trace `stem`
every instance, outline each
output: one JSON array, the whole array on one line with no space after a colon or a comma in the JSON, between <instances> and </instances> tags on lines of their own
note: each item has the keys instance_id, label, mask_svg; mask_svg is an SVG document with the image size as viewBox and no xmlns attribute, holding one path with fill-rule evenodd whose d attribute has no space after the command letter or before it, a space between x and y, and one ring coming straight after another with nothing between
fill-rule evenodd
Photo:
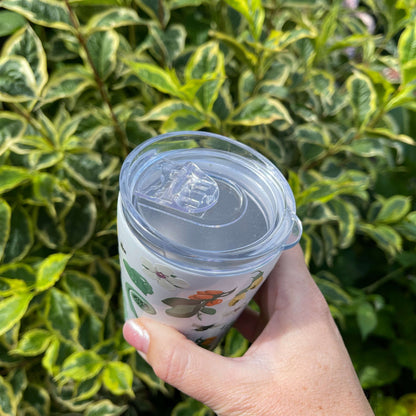
<instances>
[{"instance_id":1,"label":"stem","mask_svg":"<svg viewBox=\"0 0 416 416\"><path fill-rule=\"evenodd\" d=\"M363 288L363 292L364 291L368 293L372 293L373 292L381 286L398 276L405 270L405 267L401 267L384 276L375 282Z\"/></svg>"},{"instance_id":2,"label":"stem","mask_svg":"<svg viewBox=\"0 0 416 416\"><path fill-rule=\"evenodd\" d=\"M120 139L123 157L127 156L128 150L128 143L127 138L125 132L122 128L115 113L109 98L107 90L103 81L100 77L92 59L90 53L88 49L86 40L81 32L79 22L75 14L70 5L68 0L64 0L66 6L69 14L70 19L75 29L76 35L77 38L86 55L88 63L92 69L95 81L98 88L101 96L109 111L115 132L119 139Z\"/></svg>"}]
</instances>

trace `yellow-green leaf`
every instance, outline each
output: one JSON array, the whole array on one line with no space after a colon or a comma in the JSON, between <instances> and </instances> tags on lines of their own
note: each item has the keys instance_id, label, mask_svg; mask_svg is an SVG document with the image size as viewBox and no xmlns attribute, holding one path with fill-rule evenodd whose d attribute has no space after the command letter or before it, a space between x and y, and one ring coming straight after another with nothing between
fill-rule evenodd
<instances>
[{"instance_id":1,"label":"yellow-green leaf","mask_svg":"<svg viewBox=\"0 0 416 416\"><path fill-rule=\"evenodd\" d=\"M400 36L398 43L398 47L399 61L402 69L404 65L413 60L416 59L416 21L414 20L409 24L408 24Z\"/></svg>"},{"instance_id":2,"label":"yellow-green leaf","mask_svg":"<svg viewBox=\"0 0 416 416\"><path fill-rule=\"evenodd\" d=\"M162 92L175 96L181 96L179 89L180 89L180 84L174 72L162 69L158 66L153 64L130 61L126 61L127 65L132 69L133 73L139 77L143 82Z\"/></svg>"},{"instance_id":3,"label":"yellow-green leaf","mask_svg":"<svg viewBox=\"0 0 416 416\"><path fill-rule=\"evenodd\" d=\"M30 178L30 172L24 168L5 165L6 166L0 166L0 194L8 191L16 187L26 180Z\"/></svg>"},{"instance_id":4,"label":"yellow-green leaf","mask_svg":"<svg viewBox=\"0 0 416 416\"><path fill-rule=\"evenodd\" d=\"M374 222L387 223L394 223L399 221L407 215L411 208L411 198L399 195L396 195L386 200L382 201L382 206Z\"/></svg>"},{"instance_id":5,"label":"yellow-green leaf","mask_svg":"<svg viewBox=\"0 0 416 416\"><path fill-rule=\"evenodd\" d=\"M122 414L127 410L127 406L117 406L109 400L107 399L105 400L97 401L87 407L84 413L84 416L118 416Z\"/></svg>"},{"instance_id":6,"label":"yellow-green leaf","mask_svg":"<svg viewBox=\"0 0 416 416\"><path fill-rule=\"evenodd\" d=\"M133 398L134 394L132 390L133 376L133 372L131 368L128 364L117 361L109 362L104 369L102 376L103 383L109 391L116 395L127 394Z\"/></svg>"},{"instance_id":7,"label":"yellow-green leaf","mask_svg":"<svg viewBox=\"0 0 416 416\"><path fill-rule=\"evenodd\" d=\"M47 289L54 285L59 279L65 268L67 263L72 255L56 253L51 255L42 261L37 272L36 288L39 292Z\"/></svg>"},{"instance_id":8,"label":"yellow-green leaf","mask_svg":"<svg viewBox=\"0 0 416 416\"><path fill-rule=\"evenodd\" d=\"M11 209L7 202L4 200L0 199L0 259L2 258L6 244L8 240L10 232Z\"/></svg>"},{"instance_id":9,"label":"yellow-green leaf","mask_svg":"<svg viewBox=\"0 0 416 416\"><path fill-rule=\"evenodd\" d=\"M24 333L20 339L16 348L11 353L27 356L35 356L40 354L44 352L48 347L53 336L49 331L42 329L35 328Z\"/></svg>"},{"instance_id":10,"label":"yellow-green leaf","mask_svg":"<svg viewBox=\"0 0 416 416\"><path fill-rule=\"evenodd\" d=\"M198 130L205 126L207 122L204 115L195 110L184 109L174 112L162 125L160 129L162 133L174 131L194 130Z\"/></svg>"},{"instance_id":11,"label":"yellow-green leaf","mask_svg":"<svg viewBox=\"0 0 416 416\"><path fill-rule=\"evenodd\" d=\"M6 332L16 324L22 318L26 311L30 301L33 297L33 293L22 292L24 293L18 293L6 298L2 299L0 302L0 336Z\"/></svg>"},{"instance_id":12,"label":"yellow-green leaf","mask_svg":"<svg viewBox=\"0 0 416 416\"><path fill-rule=\"evenodd\" d=\"M61 371L57 377L57 379L72 379L78 381L80 381L94 377L100 372L103 367L105 362L98 354L93 351L80 351L72 354L67 358L65 360Z\"/></svg>"},{"instance_id":13,"label":"yellow-green leaf","mask_svg":"<svg viewBox=\"0 0 416 416\"><path fill-rule=\"evenodd\" d=\"M238 11L245 17L249 24L250 30L254 38L257 40L259 39L262 31L265 15L265 11L262 5L261 0L226 0L229 5Z\"/></svg>"},{"instance_id":14,"label":"yellow-green leaf","mask_svg":"<svg viewBox=\"0 0 416 416\"><path fill-rule=\"evenodd\" d=\"M104 317L107 307L107 301L105 293L97 281L85 274L75 271L69 271L64 274L63 284L65 288L74 300L90 313L96 314L102 318Z\"/></svg>"},{"instance_id":15,"label":"yellow-green leaf","mask_svg":"<svg viewBox=\"0 0 416 416\"><path fill-rule=\"evenodd\" d=\"M282 103L277 100L263 96L257 96L246 101L232 113L230 119L226 120L231 124L235 124L247 126L254 126L258 125L269 124L276 120L283 120L292 125L293 121L287 110Z\"/></svg>"}]
</instances>

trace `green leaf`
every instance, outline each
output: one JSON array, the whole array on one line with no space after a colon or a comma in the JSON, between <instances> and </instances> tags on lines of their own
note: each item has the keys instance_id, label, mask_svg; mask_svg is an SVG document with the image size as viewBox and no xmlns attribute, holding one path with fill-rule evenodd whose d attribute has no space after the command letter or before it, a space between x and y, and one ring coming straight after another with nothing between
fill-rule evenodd
<instances>
[{"instance_id":1,"label":"green leaf","mask_svg":"<svg viewBox=\"0 0 416 416\"><path fill-rule=\"evenodd\" d=\"M61 371L56 377L58 380L65 379L63 380L72 379L76 381L81 381L95 377L100 372L106 363L98 354L93 351L80 351L72 354L67 358L65 360Z\"/></svg>"},{"instance_id":2,"label":"green leaf","mask_svg":"<svg viewBox=\"0 0 416 416\"><path fill-rule=\"evenodd\" d=\"M402 72L402 79L403 77L403 70L404 66L415 59L416 59L416 21L413 21L412 23L406 26L406 27L400 36L398 43L398 49L400 68ZM403 83L406 83L412 80L408 79Z\"/></svg>"},{"instance_id":3,"label":"green leaf","mask_svg":"<svg viewBox=\"0 0 416 416\"><path fill-rule=\"evenodd\" d=\"M8 382L0 375L0 414L3 416L15 416L17 409L17 405L15 397L13 393L13 390L9 382Z\"/></svg>"},{"instance_id":4,"label":"green leaf","mask_svg":"<svg viewBox=\"0 0 416 416\"><path fill-rule=\"evenodd\" d=\"M248 100L233 112L229 120L226 120L231 124L236 124L246 126L254 126L258 125L269 124L276 120L283 120L287 122L287 124L292 124L293 121L285 107L277 100L263 96L258 96Z\"/></svg>"},{"instance_id":5,"label":"green leaf","mask_svg":"<svg viewBox=\"0 0 416 416\"><path fill-rule=\"evenodd\" d=\"M38 416L46 415L50 414L50 395L48 391L44 388L36 384L29 384L25 390L23 396L23 400L25 404L29 404L35 411L34 415L40 415Z\"/></svg>"},{"instance_id":6,"label":"green leaf","mask_svg":"<svg viewBox=\"0 0 416 416\"><path fill-rule=\"evenodd\" d=\"M366 234L375 241L378 246L383 250L389 254L393 256L397 253L402 250L402 239L400 235L390 226L382 224L377 225L367 224L359 224L358 229Z\"/></svg>"},{"instance_id":7,"label":"green leaf","mask_svg":"<svg viewBox=\"0 0 416 416\"><path fill-rule=\"evenodd\" d=\"M7 264L0 267L0 275L5 278L16 281L19 280L23 282L26 286L30 288L34 285L36 280L36 276L35 272L33 268L25 264L11 263L12 264Z\"/></svg>"},{"instance_id":8,"label":"green leaf","mask_svg":"<svg viewBox=\"0 0 416 416\"><path fill-rule=\"evenodd\" d=\"M369 121L371 116L373 115L377 108L377 96L373 85L370 79L366 76L357 72L348 78L346 84L356 123L358 127L364 126Z\"/></svg>"},{"instance_id":9,"label":"green leaf","mask_svg":"<svg viewBox=\"0 0 416 416\"><path fill-rule=\"evenodd\" d=\"M88 405L84 413L84 416L118 416L122 414L127 410L127 406L118 406L112 403L109 399L98 401L92 404Z\"/></svg>"},{"instance_id":10,"label":"green leaf","mask_svg":"<svg viewBox=\"0 0 416 416\"><path fill-rule=\"evenodd\" d=\"M12 10L22 15L32 22L44 26L64 30L73 30L73 26L69 16L68 10L66 8L63 3L55 0L2 0L2 7Z\"/></svg>"},{"instance_id":11,"label":"green leaf","mask_svg":"<svg viewBox=\"0 0 416 416\"><path fill-rule=\"evenodd\" d=\"M172 24L163 31L157 24L149 24L149 33L152 39L152 45L151 49L152 55L156 56L159 62L165 62L169 67L173 65L175 59L183 52L187 33L185 27L180 24Z\"/></svg>"},{"instance_id":12,"label":"green leaf","mask_svg":"<svg viewBox=\"0 0 416 416\"><path fill-rule=\"evenodd\" d=\"M102 318L104 318L107 308L107 303L106 296L103 290L96 280L85 274L75 271L66 271L63 280L63 285L70 296L80 305L91 314L96 314Z\"/></svg>"},{"instance_id":13,"label":"green leaf","mask_svg":"<svg viewBox=\"0 0 416 416\"><path fill-rule=\"evenodd\" d=\"M135 0L136 3L151 17L153 21L157 22L161 27L165 27L169 21L170 15L170 11L168 5L166 4L166 0L159 0L156 2L153 0Z\"/></svg>"},{"instance_id":14,"label":"green leaf","mask_svg":"<svg viewBox=\"0 0 416 416\"><path fill-rule=\"evenodd\" d=\"M4 257L4 262L18 261L22 259L28 252L32 246L34 241L34 235L33 231L32 220L25 209L21 206L15 206L12 213L11 220L11 225L9 238L5 248ZM0 258L1 256L1 242L0 244Z\"/></svg>"},{"instance_id":15,"label":"green leaf","mask_svg":"<svg viewBox=\"0 0 416 416\"><path fill-rule=\"evenodd\" d=\"M243 355L246 351L249 345L247 339L242 336L240 332L233 328L232 327L226 336L225 340L224 351L224 355L231 357L239 357Z\"/></svg>"},{"instance_id":16,"label":"green leaf","mask_svg":"<svg viewBox=\"0 0 416 416\"><path fill-rule=\"evenodd\" d=\"M236 55L240 60L250 66L253 70L258 60L258 57L244 46L244 44L238 41L234 38L230 36L224 34L220 32L216 32L212 31L212 36L222 41L233 50Z\"/></svg>"},{"instance_id":17,"label":"green leaf","mask_svg":"<svg viewBox=\"0 0 416 416\"><path fill-rule=\"evenodd\" d=\"M217 42L209 42L196 49L196 50L188 62L185 71L185 78L188 82L193 79L204 79L206 80L197 91L196 96L204 109L210 112L218 96L220 89L225 79L224 57Z\"/></svg>"},{"instance_id":18,"label":"green leaf","mask_svg":"<svg viewBox=\"0 0 416 416\"><path fill-rule=\"evenodd\" d=\"M180 88L180 84L175 74L171 71L165 70L156 65L147 63L143 63L131 61L126 61L127 65L131 68L134 74L145 83L151 86L161 92L169 94L181 98Z\"/></svg>"},{"instance_id":19,"label":"green leaf","mask_svg":"<svg viewBox=\"0 0 416 416\"><path fill-rule=\"evenodd\" d=\"M116 31L111 30L95 32L87 38L87 48L95 70L96 70L99 77L103 80L107 79L114 70L116 65L117 56L116 56L119 43L119 37Z\"/></svg>"},{"instance_id":20,"label":"green leaf","mask_svg":"<svg viewBox=\"0 0 416 416\"><path fill-rule=\"evenodd\" d=\"M354 216L354 212L349 203L340 199L334 199L329 201L329 205L333 210L337 217L339 229L339 239L338 243L340 248L346 248L350 246L355 236L356 230L356 220Z\"/></svg>"},{"instance_id":21,"label":"green leaf","mask_svg":"<svg viewBox=\"0 0 416 416\"><path fill-rule=\"evenodd\" d=\"M112 8L96 14L89 20L84 30L86 34L96 31L104 31L124 26L130 26L139 24L141 21L135 10L121 7Z\"/></svg>"},{"instance_id":22,"label":"green leaf","mask_svg":"<svg viewBox=\"0 0 416 416\"><path fill-rule=\"evenodd\" d=\"M210 75L211 74L217 74L224 75L224 57L217 42L208 42L197 48L187 63L185 70L185 80L188 81L192 79L201 79Z\"/></svg>"},{"instance_id":23,"label":"green leaf","mask_svg":"<svg viewBox=\"0 0 416 416\"><path fill-rule=\"evenodd\" d=\"M45 86L42 92L42 104L51 102L65 98L74 97L83 92L87 88L93 86L94 82L90 74L83 69L70 70L67 66L63 70L53 73L49 81Z\"/></svg>"},{"instance_id":24,"label":"green leaf","mask_svg":"<svg viewBox=\"0 0 416 416\"><path fill-rule=\"evenodd\" d=\"M195 110L183 109L175 112L166 120L165 120L160 129L162 133L178 131L194 130L198 130L208 124L203 114Z\"/></svg>"},{"instance_id":25,"label":"green leaf","mask_svg":"<svg viewBox=\"0 0 416 416\"><path fill-rule=\"evenodd\" d=\"M153 107L150 111L140 118L141 121L148 120L166 121L172 114L178 111L183 110L194 111L193 107L186 103L180 100L172 99L174 100L165 100L159 104Z\"/></svg>"},{"instance_id":26,"label":"green leaf","mask_svg":"<svg viewBox=\"0 0 416 416\"><path fill-rule=\"evenodd\" d=\"M22 27L26 24L26 19L18 13L11 12L3 9L0 13L0 35L1 37L13 34L16 31Z\"/></svg>"},{"instance_id":27,"label":"green leaf","mask_svg":"<svg viewBox=\"0 0 416 416\"><path fill-rule=\"evenodd\" d=\"M9 112L0 112L0 155L16 142L19 140L24 131L26 127L26 122L23 117L13 113Z\"/></svg>"},{"instance_id":28,"label":"green leaf","mask_svg":"<svg viewBox=\"0 0 416 416\"><path fill-rule=\"evenodd\" d=\"M411 198L399 195L394 196L385 200L381 201L382 205L380 210L376 218L375 217L375 222L380 223L394 223L399 221L407 215L411 208Z\"/></svg>"},{"instance_id":29,"label":"green leaf","mask_svg":"<svg viewBox=\"0 0 416 416\"><path fill-rule=\"evenodd\" d=\"M67 263L71 257L71 255L59 253L56 253L49 256L41 263L37 272L36 289L39 291L43 291L53 286L59 279L61 275L65 269Z\"/></svg>"},{"instance_id":30,"label":"green leaf","mask_svg":"<svg viewBox=\"0 0 416 416\"><path fill-rule=\"evenodd\" d=\"M39 207L35 216L35 228L37 236L46 247L53 249L58 249L58 247L62 246L65 240L65 234L62 225L56 216L53 217L45 207Z\"/></svg>"},{"instance_id":31,"label":"green leaf","mask_svg":"<svg viewBox=\"0 0 416 416\"><path fill-rule=\"evenodd\" d=\"M11 212L11 208L5 200L0 199L0 260L2 257L10 234Z\"/></svg>"},{"instance_id":32,"label":"green leaf","mask_svg":"<svg viewBox=\"0 0 416 416\"><path fill-rule=\"evenodd\" d=\"M103 383L110 392L116 395L128 394L129 396L134 397L134 394L132 389L133 377L133 372L131 368L128 364L118 361L114 361L108 363L104 369L102 376Z\"/></svg>"},{"instance_id":33,"label":"green leaf","mask_svg":"<svg viewBox=\"0 0 416 416\"><path fill-rule=\"evenodd\" d=\"M8 39L3 48L2 56L20 56L26 59L32 69L36 82L36 92L38 96L48 78L47 65L47 58L40 39L30 25L27 25Z\"/></svg>"},{"instance_id":34,"label":"green leaf","mask_svg":"<svg viewBox=\"0 0 416 416\"><path fill-rule=\"evenodd\" d=\"M22 337L21 337L17 346L11 353L27 356L35 356L40 354L44 352L48 347L53 336L49 331L42 329L35 328L24 333Z\"/></svg>"},{"instance_id":35,"label":"green leaf","mask_svg":"<svg viewBox=\"0 0 416 416\"><path fill-rule=\"evenodd\" d=\"M11 166L0 166L0 194L8 191L16 187L31 177L29 171L23 168Z\"/></svg>"},{"instance_id":36,"label":"green leaf","mask_svg":"<svg viewBox=\"0 0 416 416\"><path fill-rule=\"evenodd\" d=\"M64 223L64 227L67 240L67 244L74 248L79 248L86 244L91 238L95 230L97 214L97 210L94 199L89 193L85 192L79 194L65 217Z\"/></svg>"},{"instance_id":37,"label":"green leaf","mask_svg":"<svg viewBox=\"0 0 416 416\"><path fill-rule=\"evenodd\" d=\"M153 288L145 278L133 268L131 267L125 259L123 259L123 263L130 278L135 285L135 286L141 290L144 295L153 294Z\"/></svg>"},{"instance_id":38,"label":"green leaf","mask_svg":"<svg viewBox=\"0 0 416 416\"><path fill-rule=\"evenodd\" d=\"M251 33L255 40L259 40L260 36L262 32L263 24L265 16L265 11L262 5L261 0L226 0L226 3L241 13L248 21Z\"/></svg>"},{"instance_id":39,"label":"green leaf","mask_svg":"<svg viewBox=\"0 0 416 416\"><path fill-rule=\"evenodd\" d=\"M214 413L206 406L202 403L192 398L187 398L187 399L177 404L172 411L171 416L210 416Z\"/></svg>"},{"instance_id":40,"label":"green leaf","mask_svg":"<svg viewBox=\"0 0 416 416\"><path fill-rule=\"evenodd\" d=\"M18 293L8 297L0 300L0 335L2 335L15 325L24 315L30 302L33 297L33 293L22 292L24 293Z\"/></svg>"},{"instance_id":41,"label":"green leaf","mask_svg":"<svg viewBox=\"0 0 416 416\"><path fill-rule=\"evenodd\" d=\"M36 98L37 92L37 88L35 76L27 60L20 56L7 56L0 59L0 100L7 102L24 102Z\"/></svg>"},{"instance_id":42,"label":"green leaf","mask_svg":"<svg viewBox=\"0 0 416 416\"><path fill-rule=\"evenodd\" d=\"M362 338L365 340L370 333L376 328L378 320L377 315L375 311L373 306L368 302L362 302L358 307L356 313L357 320L358 326L360 330Z\"/></svg>"},{"instance_id":43,"label":"green leaf","mask_svg":"<svg viewBox=\"0 0 416 416\"><path fill-rule=\"evenodd\" d=\"M315 277L315 280L319 288L329 303L337 305L342 304L351 304L351 296L337 284L323 278Z\"/></svg>"},{"instance_id":44,"label":"green leaf","mask_svg":"<svg viewBox=\"0 0 416 416\"><path fill-rule=\"evenodd\" d=\"M380 386L387 385L394 382L400 374L400 368L391 353L387 352L382 349L367 349L365 350L361 350L359 356L358 355L354 357L354 361L357 367L357 371L361 384L365 388L377 387Z\"/></svg>"},{"instance_id":45,"label":"green leaf","mask_svg":"<svg viewBox=\"0 0 416 416\"><path fill-rule=\"evenodd\" d=\"M294 136L299 148L301 152L301 156L305 163L309 163L313 161L318 160L327 154L329 148L331 143L329 135L324 127L316 126L311 124L307 124L296 128Z\"/></svg>"},{"instance_id":46,"label":"green leaf","mask_svg":"<svg viewBox=\"0 0 416 416\"><path fill-rule=\"evenodd\" d=\"M411 83L410 87L411 87L413 92L415 88L416 88L413 82L416 78L416 58L406 63L401 67L402 77L402 84L406 85ZM415 102L413 101L411 96L409 97L405 96L403 102L403 104L406 99L410 102ZM396 105L399 104L396 101ZM392 107L391 103L389 107Z\"/></svg>"},{"instance_id":47,"label":"green leaf","mask_svg":"<svg viewBox=\"0 0 416 416\"><path fill-rule=\"evenodd\" d=\"M52 287L48 292L48 295L46 299L45 316L48 327L66 340L73 340L77 339L79 327L79 320L76 305L70 296Z\"/></svg>"},{"instance_id":48,"label":"green leaf","mask_svg":"<svg viewBox=\"0 0 416 416\"><path fill-rule=\"evenodd\" d=\"M88 152L84 152L69 154L66 155L63 165L68 174L83 186L94 189L102 186L103 180L109 176L115 170L119 163L119 159L108 155L109 154L90 151Z\"/></svg>"}]
</instances>

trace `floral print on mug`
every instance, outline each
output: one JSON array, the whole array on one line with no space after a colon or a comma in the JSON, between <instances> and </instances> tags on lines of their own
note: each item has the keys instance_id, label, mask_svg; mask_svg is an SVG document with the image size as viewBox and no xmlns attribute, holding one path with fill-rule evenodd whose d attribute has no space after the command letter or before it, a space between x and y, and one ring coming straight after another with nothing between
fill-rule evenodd
<instances>
[{"instance_id":1,"label":"floral print on mug","mask_svg":"<svg viewBox=\"0 0 416 416\"><path fill-rule=\"evenodd\" d=\"M226 292L218 290L212 290L198 291L187 298L183 298L175 297L163 299L162 302L171 307L165 310L167 315L179 318L189 318L196 315L202 321L202 314L212 315L216 314L216 309L212 307L223 302L222 298L227 296L234 292L235 288Z\"/></svg>"},{"instance_id":2,"label":"floral print on mug","mask_svg":"<svg viewBox=\"0 0 416 416\"><path fill-rule=\"evenodd\" d=\"M147 272L147 276L157 281L158 284L164 288L170 290L174 290L178 288L185 288L189 287L189 283L184 280L179 278L173 274L171 270L167 267L163 265L159 264L153 264L149 261L145 259L142 259L142 265L143 269Z\"/></svg>"}]
</instances>

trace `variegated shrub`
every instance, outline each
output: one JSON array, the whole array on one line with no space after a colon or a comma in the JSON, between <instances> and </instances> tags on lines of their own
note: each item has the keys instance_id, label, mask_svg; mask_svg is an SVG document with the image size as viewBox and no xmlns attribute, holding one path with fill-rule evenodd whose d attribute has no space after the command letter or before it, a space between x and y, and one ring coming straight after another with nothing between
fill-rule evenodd
<instances>
[{"instance_id":1,"label":"variegated shrub","mask_svg":"<svg viewBox=\"0 0 416 416\"><path fill-rule=\"evenodd\" d=\"M161 132L205 129L235 138L261 151L285 173L293 189L304 228L302 243L308 263L340 327L362 383L378 416L411 415L416 371L416 148L416 33L415 0L312 1L293 0L1 0L0 5L0 415L11 415L210 415L212 411L161 382L122 338L123 309L121 304L115 216L119 169L123 159L136 144ZM243 354L249 344L233 329L218 351L231 356Z\"/></svg>"}]
</instances>

